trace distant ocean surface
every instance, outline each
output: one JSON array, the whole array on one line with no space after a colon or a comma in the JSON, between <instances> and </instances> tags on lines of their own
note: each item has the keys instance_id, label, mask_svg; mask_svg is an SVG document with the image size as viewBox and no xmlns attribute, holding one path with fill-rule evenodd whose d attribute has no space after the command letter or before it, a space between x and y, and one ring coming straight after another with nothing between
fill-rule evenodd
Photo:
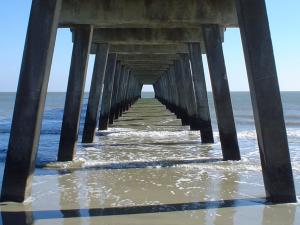
<instances>
[{"instance_id":1,"label":"distant ocean surface","mask_svg":"<svg viewBox=\"0 0 300 225\"><path fill-rule=\"evenodd\" d=\"M65 97L65 93L48 93L43 120L39 149L37 159L37 163L54 162L56 158L58 148L63 111ZM248 160L252 159L258 162L259 158L257 149L255 129L254 124L250 96L248 92L233 92L231 94L235 118L236 125L238 132L239 143L242 156ZM289 142L290 150L294 171L297 177L300 177L300 92L282 92L282 97L285 117ZM3 167L5 159L9 137L15 97L15 93L0 93L0 175L2 180ZM209 92L209 101L212 120L215 136L218 136L217 127L213 103L212 94ZM81 141L81 136L84 120L88 95L85 93L83 108L81 115L79 141ZM142 98L154 98L154 93L143 93ZM180 137L180 132L186 132L186 130L179 131L177 138ZM173 141L166 135L164 138L168 139L168 141ZM130 138L130 134L128 132L128 138Z\"/></svg>"}]
</instances>

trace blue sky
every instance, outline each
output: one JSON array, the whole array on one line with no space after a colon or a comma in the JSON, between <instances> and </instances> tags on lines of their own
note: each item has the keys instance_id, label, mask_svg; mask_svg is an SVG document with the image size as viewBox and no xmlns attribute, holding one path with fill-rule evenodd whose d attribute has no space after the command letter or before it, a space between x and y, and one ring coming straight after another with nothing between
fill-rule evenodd
<instances>
[{"instance_id":1,"label":"blue sky","mask_svg":"<svg viewBox=\"0 0 300 225\"><path fill-rule=\"evenodd\" d=\"M266 0L272 37L277 68L280 85L282 91L300 91L300 15L299 11L300 7L300 0ZM26 32L30 9L31 4L31 0L2 0L0 10L0 25L1 29L0 42L0 91L16 91L21 62ZM248 85L239 31L238 29L227 29L225 34L224 51L227 68L229 83L231 91L248 91ZM66 91L72 48L71 36L68 29L59 29L57 38L48 91ZM89 90L91 75L94 61L94 57L90 56L89 65L86 87L86 91ZM206 60L205 56L203 56L208 90L212 90L211 89ZM151 90L148 86L145 90Z\"/></svg>"}]
</instances>

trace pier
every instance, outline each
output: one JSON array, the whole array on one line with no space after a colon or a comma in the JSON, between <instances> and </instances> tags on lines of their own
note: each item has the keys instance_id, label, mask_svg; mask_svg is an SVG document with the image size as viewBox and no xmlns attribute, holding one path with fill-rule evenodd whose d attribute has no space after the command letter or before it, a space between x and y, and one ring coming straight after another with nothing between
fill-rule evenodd
<instances>
[{"instance_id":1,"label":"pier","mask_svg":"<svg viewBox=\"0 0 300 225\"><path fill-rule=\"evenodd\" d=\"M284 118L267 13L264 0L188 0L184 1L176 0L122 0L118 1L92 0L81 1L73 0L33 0L29 21L14 111L1 194L1 201L23 202L31 196L32 180L35 167L42 120L57 30L61 28L71 28L73 45L69 77L57 160L61 162L72 161L76 153L80 115L82 105L89 55L95 53L95 62L82 139L82 143L92 143L96 132L106 130L136 103L141 96L142 86L148 84L153 85L155 92L155 98L180 119L183 126L189 126L191 130L198 132L202 144L214 144L214 139L203 66L202 53L207 56L222 152L224 161L237 161L241 159L222 46L224 34L227 28L238 27L241 34L257 135L266 199L274 203L296 202L296 197Z\"/></svg>"}]
</instances>

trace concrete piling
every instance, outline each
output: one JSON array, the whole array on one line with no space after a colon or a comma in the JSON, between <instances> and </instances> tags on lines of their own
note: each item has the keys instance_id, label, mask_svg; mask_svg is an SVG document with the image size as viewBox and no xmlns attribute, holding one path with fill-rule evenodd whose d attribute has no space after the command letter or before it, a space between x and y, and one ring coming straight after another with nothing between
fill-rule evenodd
<instances>
[{"instance_id":1,"label":"concrete piling","mask_svg":"<svg viewBox=\"0 0 300 225\"><path fill-rule=\"evenodd\" d=\"M121 84L122 84L120 89L119 92L118 107L117 105L118 109L117 111L116 109L116 114L115 118L116 117L120 118L118 117L122 116L123 110L123 104L125 92L125 88L127 84L128 75L129 73L129 69L125 66L123 66L123 68L121 80Z\"/></svg>"},{"instance_id":2,"label":"concrete piling","mask_svg":"<svg viewBox=\"0 0 300 225\"><path fill-rule=\"evenodd\" d=\"M126 68L123 64L121 68L121 73L119 78L117 91L116 96L115 105L114 114L113 112L114 119L118 119L120 115L120 104L123 96L122 95L122 88L124 85L124 81L126 70Z\"/></svg>"},{"instance_id":3,"label":"concrete piling","mask_svg":"<svg viewBox=\"0 0 300 225\"><path fill-rule=\"evenodd\" d=\"M188 125L190 125L191 130L197 130L199 129L194 126L195 123L194 118L196 118L197 112L197 105L193 80L191 72L189 58L188 54L180 54L180 60L181 70L181 74L183 85L185 91L184 100L186 104L186 108Z\"/></svg>"},{"instance_id":4,"label":"concrete piling","mask_svg":"<svg viewBox=\"0 0 300 225\"><path fill-rule=\"evenodd\" d=\"M171 95L173 98L172 103L171 101L173 111L177 117L178 118L180 118L179 101L180 96L179 91L175 78L175 70L174 65L170 65L170 67L168 71L169 80L170 84L169 83L171 94Z\"/></svg>"},{"instance_id":5,"label":"concrete piling","mask_svg":"<svg viewBox=\"0 0 300 225\"><path fill-rule=\"evenodd\" d=\"M187 103L185 100L186 93L185 92L184 82L182 78L182 73L181 64L179 60L175 60L174 63L175 75L175 79L178 86L177 86L181 92L180 99L179 97L180 109L180 116L182 123L183 126L188 125L189 125L188 115L187 110Z\"/></svg>"},{"instance_id":6,"label":"concrete piling","mask_svg":"<svg viewBox=\"0 0 300 225\"><path fill-rule=\"evenodd\" d=\"M99 125L98 129L101 130L106 130L108 129L109 117L112 95L113 87L115 75L117 58L117 54L115 53L109 53L108 57L106 70L105 75L104 84L103 95L102 99L100 112Z\"/></svg>"},{"instance_id":7,"label":"concrete piling","mask_svg":"<svg viewBox=\"0 0 300 225\"><path fill-rule=\"evenodd\" d=\"M124 81L123 86L121 91L122 93L122 98L120 102L120 107L119 116L122 116L123 113L126 109L126 101L125 103L126 99L126 95L128 84L130 72L130 69L129 68L125 68L124 79Z\"/></svg>"},{"instance_id":8,"label":"concrete piling","mask_svg":"<svg viewBox=\"0 0 300 225\"><path fill-rule=\"evenodd\" d=\"M223 156L223 160L240 160L240 154L237 137L233 113L229 87L226 70L220 34L220 27L217 25L203 25L203 31L210 74L216 114Z\"/></svg>"},{"instance_id":9,"label":"concrete piling","mask_svg":"<svg viewBox=\"0 0 300 225\"><path fill-rule=\"evenodd\" d=\"M111 105L109 117L109 124L113 124L113 123L115 116L116 105L117 97L119 86L120 76L121 78L122 67L121 62L117 62L116 71L114 81L113 90L112 94Z\"/></svg>"},{"instance_id":10,"label":"concrete piling","mask_svg":"<svg viewBox=\"0 0 300 225\"><path fill-rule=\"evenodd\" d=\"M103 91L104 82L104 78L106 67L107 60L109 49L109 44L98 44L97 47L94 67L89 96L86 114L84 127L83 131L82 140L83 143L92 143L93 141L98 119L99 119L100 106L100 102Z\"/></svg>"},{"instance_id":11,"label":"concrete piling","mask_svg":"<svg viewBox=\"0 0 300 225\"><path fill-rule=\"evenodd\" d=\"M245 58L253 109L258 141L266 193L267 198L273 202L296 202L296 198L292 171L285 124L275 62L268 20L265 1L261 0L235 0Z\"/></svg>"},{"instance_id":12,"label":"concrete piling","mask_svg":"<svg viewBox=\"0 0 300 225\"><path fill-rule=\"evenodd\" d=\"M41 1L37 0L33 0L30 15L26 39L17 92L10 136L7 155L2 185L1 197L1 201L7 201L22 202L31 195L32 179L35 166L36 157L39 141L42 117L46 96L51 65L60 13L62 0L47 0Z\"/></svg>"},{"instance_id":13,"label":"concrete piling","mask_svg":"<svg viewBox=\"0 0 300 225\"><path fill-rule=\"evenodd\" d=\"M70 71L66 96L63 119L59 146L58 157L58 161L69 161L73 160L75 152L78 137L79 123L81 110L82 100L84 92L85 83L90 49L91 45L93 30L92 26L84 26L77 28L73 31L74 41Z\"/></svg>"},{"instance_id":14,"label":"concrete piling","mask_svg":"<svg viewBox=\"0 0 300 225\"><path fill-rule=\"evenodd\" d=\"M189 50L189 54L192 72L191 74L194 86L195 97L196 103L196 114L194 118L192 118L192 126L196 130L200 130L202 143L214 143L213 131L212 128L209 108L208 101L206 85L205 80L204 71L201 53L201 48L200 43L188 43Z\"/></svg>"}]
</instances>

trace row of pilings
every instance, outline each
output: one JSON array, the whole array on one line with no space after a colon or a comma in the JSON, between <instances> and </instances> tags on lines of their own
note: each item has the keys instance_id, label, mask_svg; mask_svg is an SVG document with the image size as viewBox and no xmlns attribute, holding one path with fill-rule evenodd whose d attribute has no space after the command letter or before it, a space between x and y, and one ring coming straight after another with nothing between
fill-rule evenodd
<instances>
[{"instance_id":1,"label":"row of pilings","mask_svg":"<svg viewBox=\"0 0 300 225\"><path fill-rule=\"evenodd\" d=\"M240 155L222 47L222 38L225 28L235 24L233 9L236 9L237 25L240 29L246 64L261 160L262 170L267 199L273 202L295 202L296 199L285 125L265 2L261 0L226 0L217 2L209 0L196 1L192 0L186 1L186 8L176 0L168 0L168 4L164 4L160 1L128 0L113 1L109 4L103 0L69 1L57 0L33 0L24 51L8 149L2 187L1 200L22 202L31 195L31 188L40 134L42 115L44 108L57 30L59 26L71 28L73 36L73 50L58 153L58 161L72 161L75 154L89 56L92 51L96 56L82 139L83 143L92 143L96 128L104 130L140 97L143 84L150 83L154 86L156 98L181 119L183 125L189 125L192 130L199 130L202 142L208 144L214 142L201 54L205 52L207 56L222 150L224 160L240 160ZM176 28L160 27L160 23L166 25L172 24ZM194 10L204 10L200 14ZM139 42L140 46L132 47Z\"/></svg>"}]
</instances>

